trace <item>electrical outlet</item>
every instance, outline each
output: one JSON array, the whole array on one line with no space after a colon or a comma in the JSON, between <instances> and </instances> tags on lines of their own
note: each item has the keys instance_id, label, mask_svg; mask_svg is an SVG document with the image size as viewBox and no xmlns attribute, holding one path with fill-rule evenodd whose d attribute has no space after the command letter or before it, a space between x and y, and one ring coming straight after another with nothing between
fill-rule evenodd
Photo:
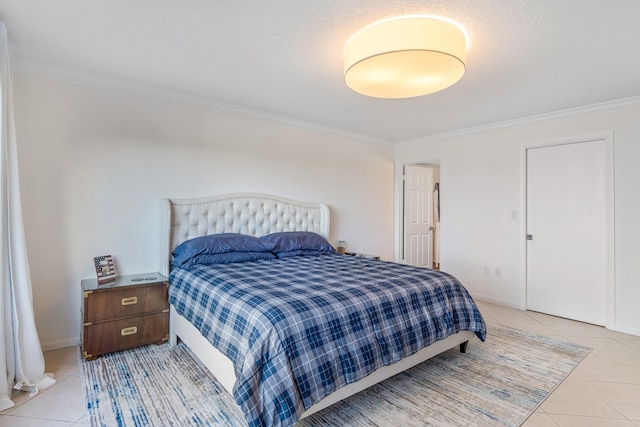
<instances>
[{"instance_id":1,"label":"electrical outlet","mask_svg":"<svg viewBox=\"0 0 640 427\"><path fill-rule=\"evenodd\" d=\"M495 269L495 276L500 277L501 275L501 268L497 267Z\"/></svg>"},{"instance_id":2,"label":"electrical outlet","mask_svg":"<svg viewBox=\"0 0 640 427\"><path fill-rule=\"evenodd\" d=\"M483 271L485 275L489 275L490 273L490 269L488 265L485 265L483 269Z\"/></svg>"}]
</instances>

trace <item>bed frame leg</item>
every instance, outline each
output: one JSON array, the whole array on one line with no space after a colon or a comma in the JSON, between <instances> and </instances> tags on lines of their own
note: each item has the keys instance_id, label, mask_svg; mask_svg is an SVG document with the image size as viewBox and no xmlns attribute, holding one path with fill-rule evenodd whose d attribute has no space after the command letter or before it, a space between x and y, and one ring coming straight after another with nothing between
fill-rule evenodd
<instances>
[{"instance_id":1,"label":"bed frame leg","mask_svg":"<svg viewBox=\"0 0 640 427\"><path fill-rule=\"evenodd\" d=\"M465 354L468 346L469 341L468 340L460 344L460 352Z\"/></svg>"}]
</instances>

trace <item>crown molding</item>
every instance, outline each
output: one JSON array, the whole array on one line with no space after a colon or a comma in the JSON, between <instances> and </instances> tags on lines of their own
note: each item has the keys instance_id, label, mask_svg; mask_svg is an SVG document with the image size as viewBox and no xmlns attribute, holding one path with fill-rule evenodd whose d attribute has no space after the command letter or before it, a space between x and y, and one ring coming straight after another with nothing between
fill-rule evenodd
<instances>
[{"instance_id":1,"label":"crown molding","mask_svg":"<svg viewBox=\"0 0 640 427\"><path fill-rule=\"evenodd\" d=\"M631 109L640 108L640 96L626 98L594 104L526 117L467 128L415 138L395 142L395 146L402 146L433 142L439 140L473 134L537 124L545 122L567 120L609 113L627 110Z\"/></svg>"},{"instance_id":2,"label":"crown molding","mask_svg":"<svg viewBox=\"0 0 640 427\"><path fill-rule=\"evenodd\" d=\"M116 78L103 75L50 65L23 58L13 58L14 70L24 74L42 75L77 84L120 90L127 93L167 103L219 113L242 116L284 126L341 136L362 141L368 143L390 147L394 145L392 141L328 126L253 109L216 101L208 98L190 95L156 86Z\"/></svg>"},{"instance_id":3,"label":"crown molding","mask_svg":"<svg viewBox=\"0 0 640 427\"><path fill-rule=\"evenodd\" d=\"M217 101L208 98L195 96L155 86L97 74L42 63L28 59L13 57L13 69L22 73L46 76L78 84L120 90L127 93L167 103L219 113L246 117L284 126L340 136L358 140L371 144L395 147L425 143L467 135L542 123L543 122L573 119L637 108L640 108L640 96L626 98L510 120L445 132L405 140L393 141L331 127L315 123Z\"/></svg>"}]
</instances>

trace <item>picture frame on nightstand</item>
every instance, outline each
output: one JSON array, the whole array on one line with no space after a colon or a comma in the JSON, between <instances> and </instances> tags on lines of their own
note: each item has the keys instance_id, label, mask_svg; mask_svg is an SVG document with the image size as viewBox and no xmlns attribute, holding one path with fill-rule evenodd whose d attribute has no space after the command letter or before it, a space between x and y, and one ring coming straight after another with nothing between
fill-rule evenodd
<instances>
[{"instance_id":1,"label":"picture frame on nightstand","mask_svg":"<svg viewBox=\"0 0 640 427\"><path fill-rule=\"evenodd\" d=\"M98 284L99 285L114 282L116 279L116 272L115 265L113 259L111 255L105 255L103 256L94 257L94 263Z\"/></svg>"}]
</instances>

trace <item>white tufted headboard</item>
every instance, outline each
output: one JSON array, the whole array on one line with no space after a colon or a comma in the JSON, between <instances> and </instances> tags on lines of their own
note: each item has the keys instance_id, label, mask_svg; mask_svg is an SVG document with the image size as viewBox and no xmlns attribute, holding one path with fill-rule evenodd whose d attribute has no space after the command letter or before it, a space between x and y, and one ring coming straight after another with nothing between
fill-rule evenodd
<instances>
[{"instance_id":1,"label":"white tufted headboard","mask_svg":"<svg viewBox=\"0 0 640 427\"><path fill-rule=\"evenodd\" d=\"M183 241L205 235L230 232L252 235L258 237L275 232L288 231L313 231L328 239L330 218L328 207L321 203L304 203L272 195L253 193L236 193L196 199L163 199L163 213L161 245L161 273L168 277L172 251Z\"/></svg>"}]
</instances>

